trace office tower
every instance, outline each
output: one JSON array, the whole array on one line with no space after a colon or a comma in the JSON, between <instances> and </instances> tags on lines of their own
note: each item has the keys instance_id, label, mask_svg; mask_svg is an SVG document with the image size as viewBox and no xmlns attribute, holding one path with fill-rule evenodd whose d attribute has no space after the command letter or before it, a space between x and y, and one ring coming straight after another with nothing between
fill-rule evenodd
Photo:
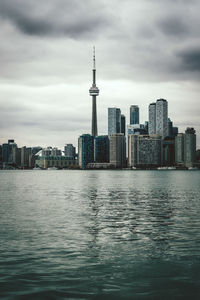
<instances>
[{"instance_id":1,"label":"office tower","mask_svg":"<svg viewBox=\"0 0 200 300\"><path fill-rule=\"evenodd\" d=\"M108 136L110 137L111 134L121 133L121 112L120 108L108 108Z\"/></svg>"},{"instance_id":2,"label":"office tower","mask_svg":"<svg viewBox=\"0 0 200 300\"><path fill-rule=\"evenodd\" d=\"M169 137L173 137L173 123L170 118L168 118L167 125L167 136Z\"/></svg>"},{"instance_id":3,"label":"office tower","mask_svg":"<svg viewBox=\"0 0 200 300\"><path fill-rule=\"evenodd\" d=\"M121 168L125 166L126 164L126 149L125 138L124 134L120 133L115 133L110 135L110 164L117 168Z\"/></svg>"},{"instance_id":4,"label":"office tower","mask_svg":"<svg viewBox=\"0 0 200 300\"><path fill-rule=\"evenodd\" d=\"M174 137L167 136L163 141L162 152L163 152L162 157L162 165L165 166L174 166L175 164L175 141Z\"/></svg>"},{"instance_id":5,"label":"office tower","mask_svg":"<svg viewBox=\"0 0 200 300\"><path fill-rule=\"evenodd\" d=\"M195 162L196 162L196 136L194 128L190 128L188 127L185 132L184 141L184 161L185 167L193 167Z\"/></svg>"},{"instance_id":6,"label":"office tower","mask_svg":"<svg viewBox=\"0 0 200 300\"><path fill-rule=\"evenodd\" d=\"M172 129L173 135L173 137L176 137L178 133L178 127L174 127L174 125Z\"/></svg>"},{"instance_id":7,"label":"office tower","mask_svg":"<svg viewBox=\"0 0 200 300\"><path fill-rule=\"evenodd\" d=\"M99 90L97 86L96 85L96 73L95 56L95 49L94 47L93 58L93 81L92 86L89 91L90 95L91 97L92 95L92 125L91 134L92 136L96 136L98 135L97 124L97 115L96 102L96 98L99 94Z\"/></svg>"},{"instance_id":8,"label":"office tower","mask_svg":"<svg viewBox=\"0 0 200 300\"><path fill-rule=\"evenodd\" d=\"M175 164L179 166L183 166L184 164L184 134L182 133L178 133L176 137L175 138Z\"/></svg>"},{"instance_id":9,"label":"office tower","mask_svg":"<svg viewBox=\"0 0 200 300\"><path fill-rule=\"evenodd\" d=\"M5 168L8 165L12 165L13 163L13 149L16 148L17 148L17 144L15 143L13 139L9 139L7 145L6 143L2 145L2 162Z\"/></svg>"},{"instance_id":10,"label":"office tower","mask_svg":"<svg viewBox=\"0 0 200 300\"><path fill-rule=\"evenodd\" d=\"M15 167L21 167L21 148L14 147L16 148L13 149L13 163Z\"/></svg>"},{"instance_id":11,"label":"office tower","mask_svg":"<svg viewBox=\"0 0 200 300\"><path fill-rule=\"evenodd\" d=\"M126 125L126 119L124 115L122 113L121 116L121 134L122 132L125 136L126 132L126 129L125 131Z\"/></svg>"},{"instance_id":12,"label":"office tower","mask_svg":"<svg viewBox=\"0 0 200 300\"><path fill-rule=\"evenodd\" d=\"M131 105L130 108L130 124L139 124L139 107L136 105Z\"/></svg>"},{"instance_id":13,"label":"office tower","mask_svg":"<svg viewBox=\"0 0 200 300\"><path fill-rule=\"evenodd\" d=\"M149 106L149 116L148 131L149 135L154 134L156 134L156 103L151 103Z\"/></svg>"},{"instance_id":14,"label":"office tower","mask_svg":"<svg viewBox=\"0 0 200 300\"><path fill-rule=\"evenodd\" d=\"M64 150L65 156L68 157L75 159L76 153L76 148L71 144L66 144Z\"/></svg>"},{"instance_id":15,"label":"office tower","mask_svg":"<svg viewBox=\"0 0 200 300\"><path fill-rule=\"evenodd\" d=\"M145 121L144 126L144 128L146 132L145 134L149 135L148 134L149 129L148 131L149 126L149 122L147 121Z\"/></svg>"},{"instance_id":16,"label":"office tower","mask_svg":"<svg viewBox=\"0 0 200 300\"><path fill-rule=\"evenodd\" d=\"M94 159L95 163L109 163L109 139L107 135L103 135L105 136L99 136L94 138Z\"/></svg>"},{"instance_id":17,"label":"office tower","mask_svg":"<svg viewBox=\"0 0 200 300\"><path fill-rule=\"evenodd\" d=\"M161 136L157 135L129 135L128 138L128 163L129 167L150 168L157 167L161 165L162 142L162 140Z\"/></svg>"},{"instance_id":18,"label":"office tower","mask_svg":"<svg viewBox=\"0 0 200 300\"><path fill-rule=\"evenodd\" d=\"M80 168L85 169L86 169L88 163L90 163L94 162L94 136L93 136L89 134L84 134L78 138L78 150L79 164Z\"/></svg>"},{"instance_id":19,"label":"office tower","mask_svg":"<svg viewBox=\"0 0 200 300\"><path fill-rule=\"evenodd\" d=\"M30 157L32 154L32 149L30 148L28 148L25 146L21 148L21 166L22 168L26 168L31 167L30 164Z\"/></svg>"},{"instance_id":20,"label":"office tower","mask_svg":"<svg viewBox=\"0 0 200 300\"><path fill-rule=\"evenodd\" d=\"M166 100L164 99L158 99L156 102L156 134L158 134L164 138L167 136L168 132L168 104Z\"/></svg>"}]
</instances>

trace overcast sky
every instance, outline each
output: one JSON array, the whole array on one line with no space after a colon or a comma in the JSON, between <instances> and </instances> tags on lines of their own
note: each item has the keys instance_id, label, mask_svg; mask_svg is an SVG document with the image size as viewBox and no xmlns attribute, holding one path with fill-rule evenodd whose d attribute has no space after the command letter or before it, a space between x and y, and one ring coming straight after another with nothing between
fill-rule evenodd
<instances>
[{"instance_id":1,"label":"overcast sky","mask_svg":"<svg viewBox=\"0 0 200 300\"><path fill-rule=\"evenodd\" d=\"M101 89L97 100L98 128L99 134L107 134L107 107L120 107L129 122L129 107L134 104L140 106L140 122L148 121L148 104L159 98L168 99L169 115L175 126L179 126L179 132L183 132L187 126L196 128L198 148L200 145L200 39L199 35L200 21L199 15L200 7L200 0L92 0L0 0L0 145L11 138L15 139L18 146L56 146L63 148L66 143L77 144L78 135L91 132L91 118L92 100L88 93L92 82L92 47L96 45L97 86Z\"/></svg>"}]
</instances>

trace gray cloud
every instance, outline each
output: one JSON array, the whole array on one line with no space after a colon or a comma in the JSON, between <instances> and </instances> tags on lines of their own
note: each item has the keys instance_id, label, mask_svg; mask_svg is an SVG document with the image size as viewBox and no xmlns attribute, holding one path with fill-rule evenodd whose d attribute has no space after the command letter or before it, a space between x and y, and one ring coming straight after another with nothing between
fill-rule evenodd
<instances>
[{"instance_id":1,"label":"gray cloud","mask_svg":"<svg viewBox=\"0 0 200 300\"><path fill-rule=\"evenodd\" d=\"M187 24L186 21L179 18L176 17L178 16L171 17L173 16L169 16L169 17L159 20L157 24L159 28L164 34L169 35L176 36L181 36L181 37L186 35L189 33L189 29Z\"/></svg>"},{"instance_id":2,"label":"gray cloud","mask_svg":"<svg viewBox=\"0 0 200 300\"><path fill-rule=\"evenodd\" d=\"M142 121L147 120L147 109L149 102L155 101L159 97L167 98L173 122L181 124L181 131L185 129L189 123L194 126L199 126L197 120L200 112L196 110L199 94L200 44L199 33L200 21L199 16L200 2L195 0L169 0L161 1L155 0L125 1L115 0L49 0L45 2L37 0L0 0L0 40L0 101L0 143L5 141L5 137L12 135L25 144L56 144L61 145L67 137L69 142L77 143L77 135L90 131L91 100L88 94L88 90L91 84L92 46L96 44L97 70L97 77L100 94L98 101L98 117L99 133L107 131L107 106L119 106L126 115L128 121L128 109L130 104L137 104L141 107ZM189 112L190 106L196 109Z\"/></svg>"},{"instance_id":3,"label":"gray cloud","mask_svg":"<svg viewBox=\"0 0 200 300\"><path fill-rule=\"evenodd\" d=\"M181 60L181 64L180 69L184 71L187 71L200 72L200 47L196 49L194 49L190 48L182 51L178 53L177 52L177 57Z\"/></svg>"},{"instance_id":4,"label":"gray cloud","mask_svg":"<svg viewBox=\"0 0 200 300\"><path fill-rule=\"evenodd\" d=\"M103 6L94 4L94 2L90 0L80 1L82 0L59 0L55 1L49 0L48 3L35 0L36 1L17 0L14 2L11 0L1 0L0 5L0 14L3 19L13 24L19 30L23 33L28 35L43 36L68 36L72 38L87 37L98 32L99 28L106 27L110 23L109 19L112 17L107 15Z\"/></svg>"}]
</instances>

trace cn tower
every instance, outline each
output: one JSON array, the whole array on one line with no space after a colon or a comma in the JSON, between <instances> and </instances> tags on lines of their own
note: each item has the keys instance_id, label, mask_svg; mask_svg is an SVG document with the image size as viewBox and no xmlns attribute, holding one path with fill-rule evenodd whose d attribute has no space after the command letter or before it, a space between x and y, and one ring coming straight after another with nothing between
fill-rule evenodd
<instances>
[{"instance_id":1,"label":"cn tower","mask_svg":"<svg viewBox=\"0 0 200 300\"><path fill-rule=\"evenodd\" d=\"M95 57L95 46L93 49L93 81L92 86L89 90L90 96L92 96L92 127L91 132L92 136L96 136L98 135L97 126L97 117L96 100L96 96L100 95L99 94L99 90L97 86L96 85L96 74Z\"/></svg>"}]
</instances>

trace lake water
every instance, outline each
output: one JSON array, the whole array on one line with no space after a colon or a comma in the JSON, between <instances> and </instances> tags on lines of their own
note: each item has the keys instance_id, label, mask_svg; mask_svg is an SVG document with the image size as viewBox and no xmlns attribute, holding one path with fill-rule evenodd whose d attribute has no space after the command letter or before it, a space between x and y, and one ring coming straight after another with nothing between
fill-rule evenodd
<instances>
[{"instance_id":1,"label":"lake water","mask_svg":"<svg viewBox=\"0 0 200 300\"><path fill-rule=\"evenodd\" d=\"M59 171L38 171L0 171L0 299L183 299L200 299L200 171Z\"/></svg>"}]
</instances>

